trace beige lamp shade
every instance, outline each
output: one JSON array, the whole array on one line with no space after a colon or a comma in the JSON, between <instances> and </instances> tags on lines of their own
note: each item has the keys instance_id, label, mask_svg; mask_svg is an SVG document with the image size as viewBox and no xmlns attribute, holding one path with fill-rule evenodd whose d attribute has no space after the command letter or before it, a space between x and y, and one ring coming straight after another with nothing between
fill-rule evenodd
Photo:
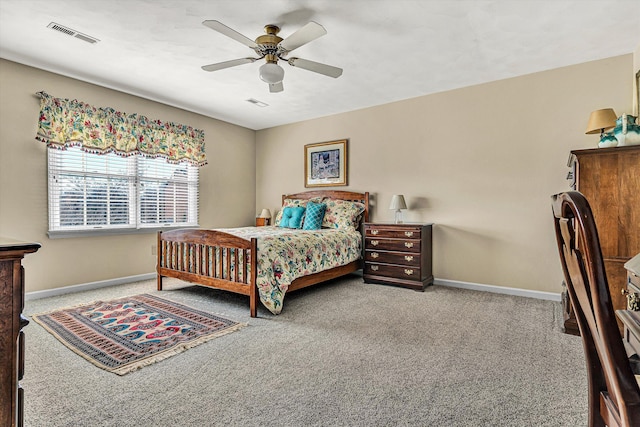
<instances>
[{"instance_id":1,"label":"beige lamp shade","mask_svg":"<svg viewBox=\"0 0 640 427\"><path fill-rule=\"evenodd\" d=\"M395 210L395 223L397 224L403 222L402 217L402 210L407 209L407 206L403 195L393 195L389 209Z\"/></svg>"},{"instance_id":2,"label":"beige lamp shade","mask_svg":"<svg viewBox=\"0 0 640 427\"><path fill-rule=\"evenodd\" d=\"M407 206L403 195L393 195L391 202L390 208L388 209L396 210L407 209Z\"/></svg>"},{"instance_id":3,"label":"beige lamp shade","mask_svg":"<svg viewBox=\"0 0 640 427\"><path fill-rule=\"evenodd\" d=\"M270 210L265 208L266 209L263 209L259 216L261 218L271 218L271 214Z\"/></svg>"},{"instance_id":4,"label":"beige lamp shade","mask_svg":"<svg viewBox=\"0 0 640 427\"><path fill-rule=\"evenodd\" d=\"M594 111L590 115L588 123L585 134L594 134L601 133L608 129L616 127L616 114L612 108L607 108Z\"/></svg>"}]
</instances>

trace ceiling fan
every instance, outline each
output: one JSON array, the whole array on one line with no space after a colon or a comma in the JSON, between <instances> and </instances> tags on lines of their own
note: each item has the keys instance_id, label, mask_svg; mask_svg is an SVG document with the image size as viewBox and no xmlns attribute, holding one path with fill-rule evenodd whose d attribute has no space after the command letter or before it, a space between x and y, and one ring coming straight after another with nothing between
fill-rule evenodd
<instances>
[{"instance_id":1,"label":"ceiling fan","mask_svg":"<svg viewBox=\"0 0 640 427\"><path fill-rule=\"evenodd\" d=\"M284 69L277 64L280 59L292 66L304 69L334 78L338 77L343 73L343 69L297 57L286 58L291 51L312 41L328 33L323 26L312 21L284 39L277 35L281 28L275 25L266 25L264 29L266 34L257 37L254 41L216 20L205 20L202 24L253 49L259 57L248 57L202 66L204 71L215 71L244 64L251 63L264 58L267 62L259 68L259 77L269 85L270 92L274 93L283 91L284 87L282 82L284 75Z\"/></svg>"}]
</instances>

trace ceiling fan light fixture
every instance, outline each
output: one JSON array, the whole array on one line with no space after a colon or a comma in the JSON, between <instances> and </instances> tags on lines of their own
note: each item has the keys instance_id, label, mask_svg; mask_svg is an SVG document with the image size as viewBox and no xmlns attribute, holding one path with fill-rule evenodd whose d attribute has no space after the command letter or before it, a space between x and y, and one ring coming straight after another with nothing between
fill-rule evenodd
<instances>
[{"instance_id":1,"label":"ceiling fan light fixture","mask_svg":"<svg viewBox=\"0 0 640 427\"><path fill-rule=\"evenodd\" d=\"M204 20L203 25L252 49L258 57L248 57L201 66L204 71L215 71L253 62L264 58L265 62L259 69L259 78L268 84L270 93L278 93L284 90L283 80L284 76L284 69L277 64L280 59L286 62L292 67L296 67L331 77L336 78L342 74L342 69L324 64L299 58L284 59L290 52L328 33L324 27L317 23L312 21L297 30L284 39L277 35L280 29L277 25L265 25L265 33L254 40L243 35L216 20Z\"/></svg>"},{"instance_id":2,"label":"ceiling fan light fixture","mask_svg":"<svg viewBox=\"0 0 640 427\"><path fill-rule=\"evenodd\" d=\"M267 83L272 84L276 84L282 82L284 75L284 69L277 64L272 62L268 62L259 67L259 75L262 80Z\"/></svg>"}]
</instances>

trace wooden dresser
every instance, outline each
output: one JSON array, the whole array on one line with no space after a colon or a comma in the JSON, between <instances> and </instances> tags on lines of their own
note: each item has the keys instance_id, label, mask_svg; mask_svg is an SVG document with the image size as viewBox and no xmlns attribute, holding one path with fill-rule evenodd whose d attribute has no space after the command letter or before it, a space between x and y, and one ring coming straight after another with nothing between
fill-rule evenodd
<instances>
[{"instance_id":1,"label":"wooden dresser","mask_svg":"<svg viewBox=\"0 0 640 427\"><path fill-rule=\"evenodd\" d=\"M24 300L24 270L21 263L25 254L36 252L41 244L21 242L0 237L0 406L0 426L23 426L23 392L19 383L23 376L24 370L24 335L21 329L28 324L28 320L22 315Z\"/></svg>"},{"instance_id":2,"label":"wooden dresser","mask_svg":"<svg viewBox=\"0 0 640 427\"><path fill-rule=\"evenodd\" d=\"M577 150L571 152L571 161L575 181L573 187L586 197L592 209L597 228L614 310L626 309L626 299L622 292L626 287L626 271L623 265L632 257L640 252L640 145L613 148ZM565 326L565 332L579 335L577 324L567 297L563 294ZM623 325L619 321L620 331Z\"/></svg>"},{"instance_id":3,"label":"wooden dresser","mask_svg":"<svg viewBox=\"0 0 640 427\"><path fill-rule=\"evenodd\" d=\"M364 223L365 235L365 262L363 275L365 283L377 283L397 285L406 287L416 290L423 290L428 285L433 284L432 263L432 224L403 223L399 224Z\"/></svg>"}]
</instances>

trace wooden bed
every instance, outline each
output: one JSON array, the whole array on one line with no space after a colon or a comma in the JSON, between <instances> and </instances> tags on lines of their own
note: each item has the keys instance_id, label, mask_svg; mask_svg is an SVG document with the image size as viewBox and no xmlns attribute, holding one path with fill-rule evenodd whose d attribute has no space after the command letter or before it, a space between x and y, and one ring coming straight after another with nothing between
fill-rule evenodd
<instances>
[{"instance_id":1,"label":"wooden bed","mask_svg":"<svg viewBox=\"0 0 640 427\"><path fill-rule=\"evenodd\" d=\"M162 291L162 277L171 277L196 284L225 290L249 296L250 302L250 317L256 317L259 298L256 282L257 256L250 256L257 251L257 238L247 240L221 231L200 229L183 229L165 232L158 232L157 251L157 289ZM348 274L362 268L362 258L348 264L295 279L289 286L287 292L293 291ZM284 199L309 199L318 197L361 202L366 206L362 216L362 221L369 221L369 192L362 193L334 190L325 191L319 190L281 196L284 204ZM218 262L209 254L220 253L219 259L225 262Z\"/></svg>"}]
</instances>

